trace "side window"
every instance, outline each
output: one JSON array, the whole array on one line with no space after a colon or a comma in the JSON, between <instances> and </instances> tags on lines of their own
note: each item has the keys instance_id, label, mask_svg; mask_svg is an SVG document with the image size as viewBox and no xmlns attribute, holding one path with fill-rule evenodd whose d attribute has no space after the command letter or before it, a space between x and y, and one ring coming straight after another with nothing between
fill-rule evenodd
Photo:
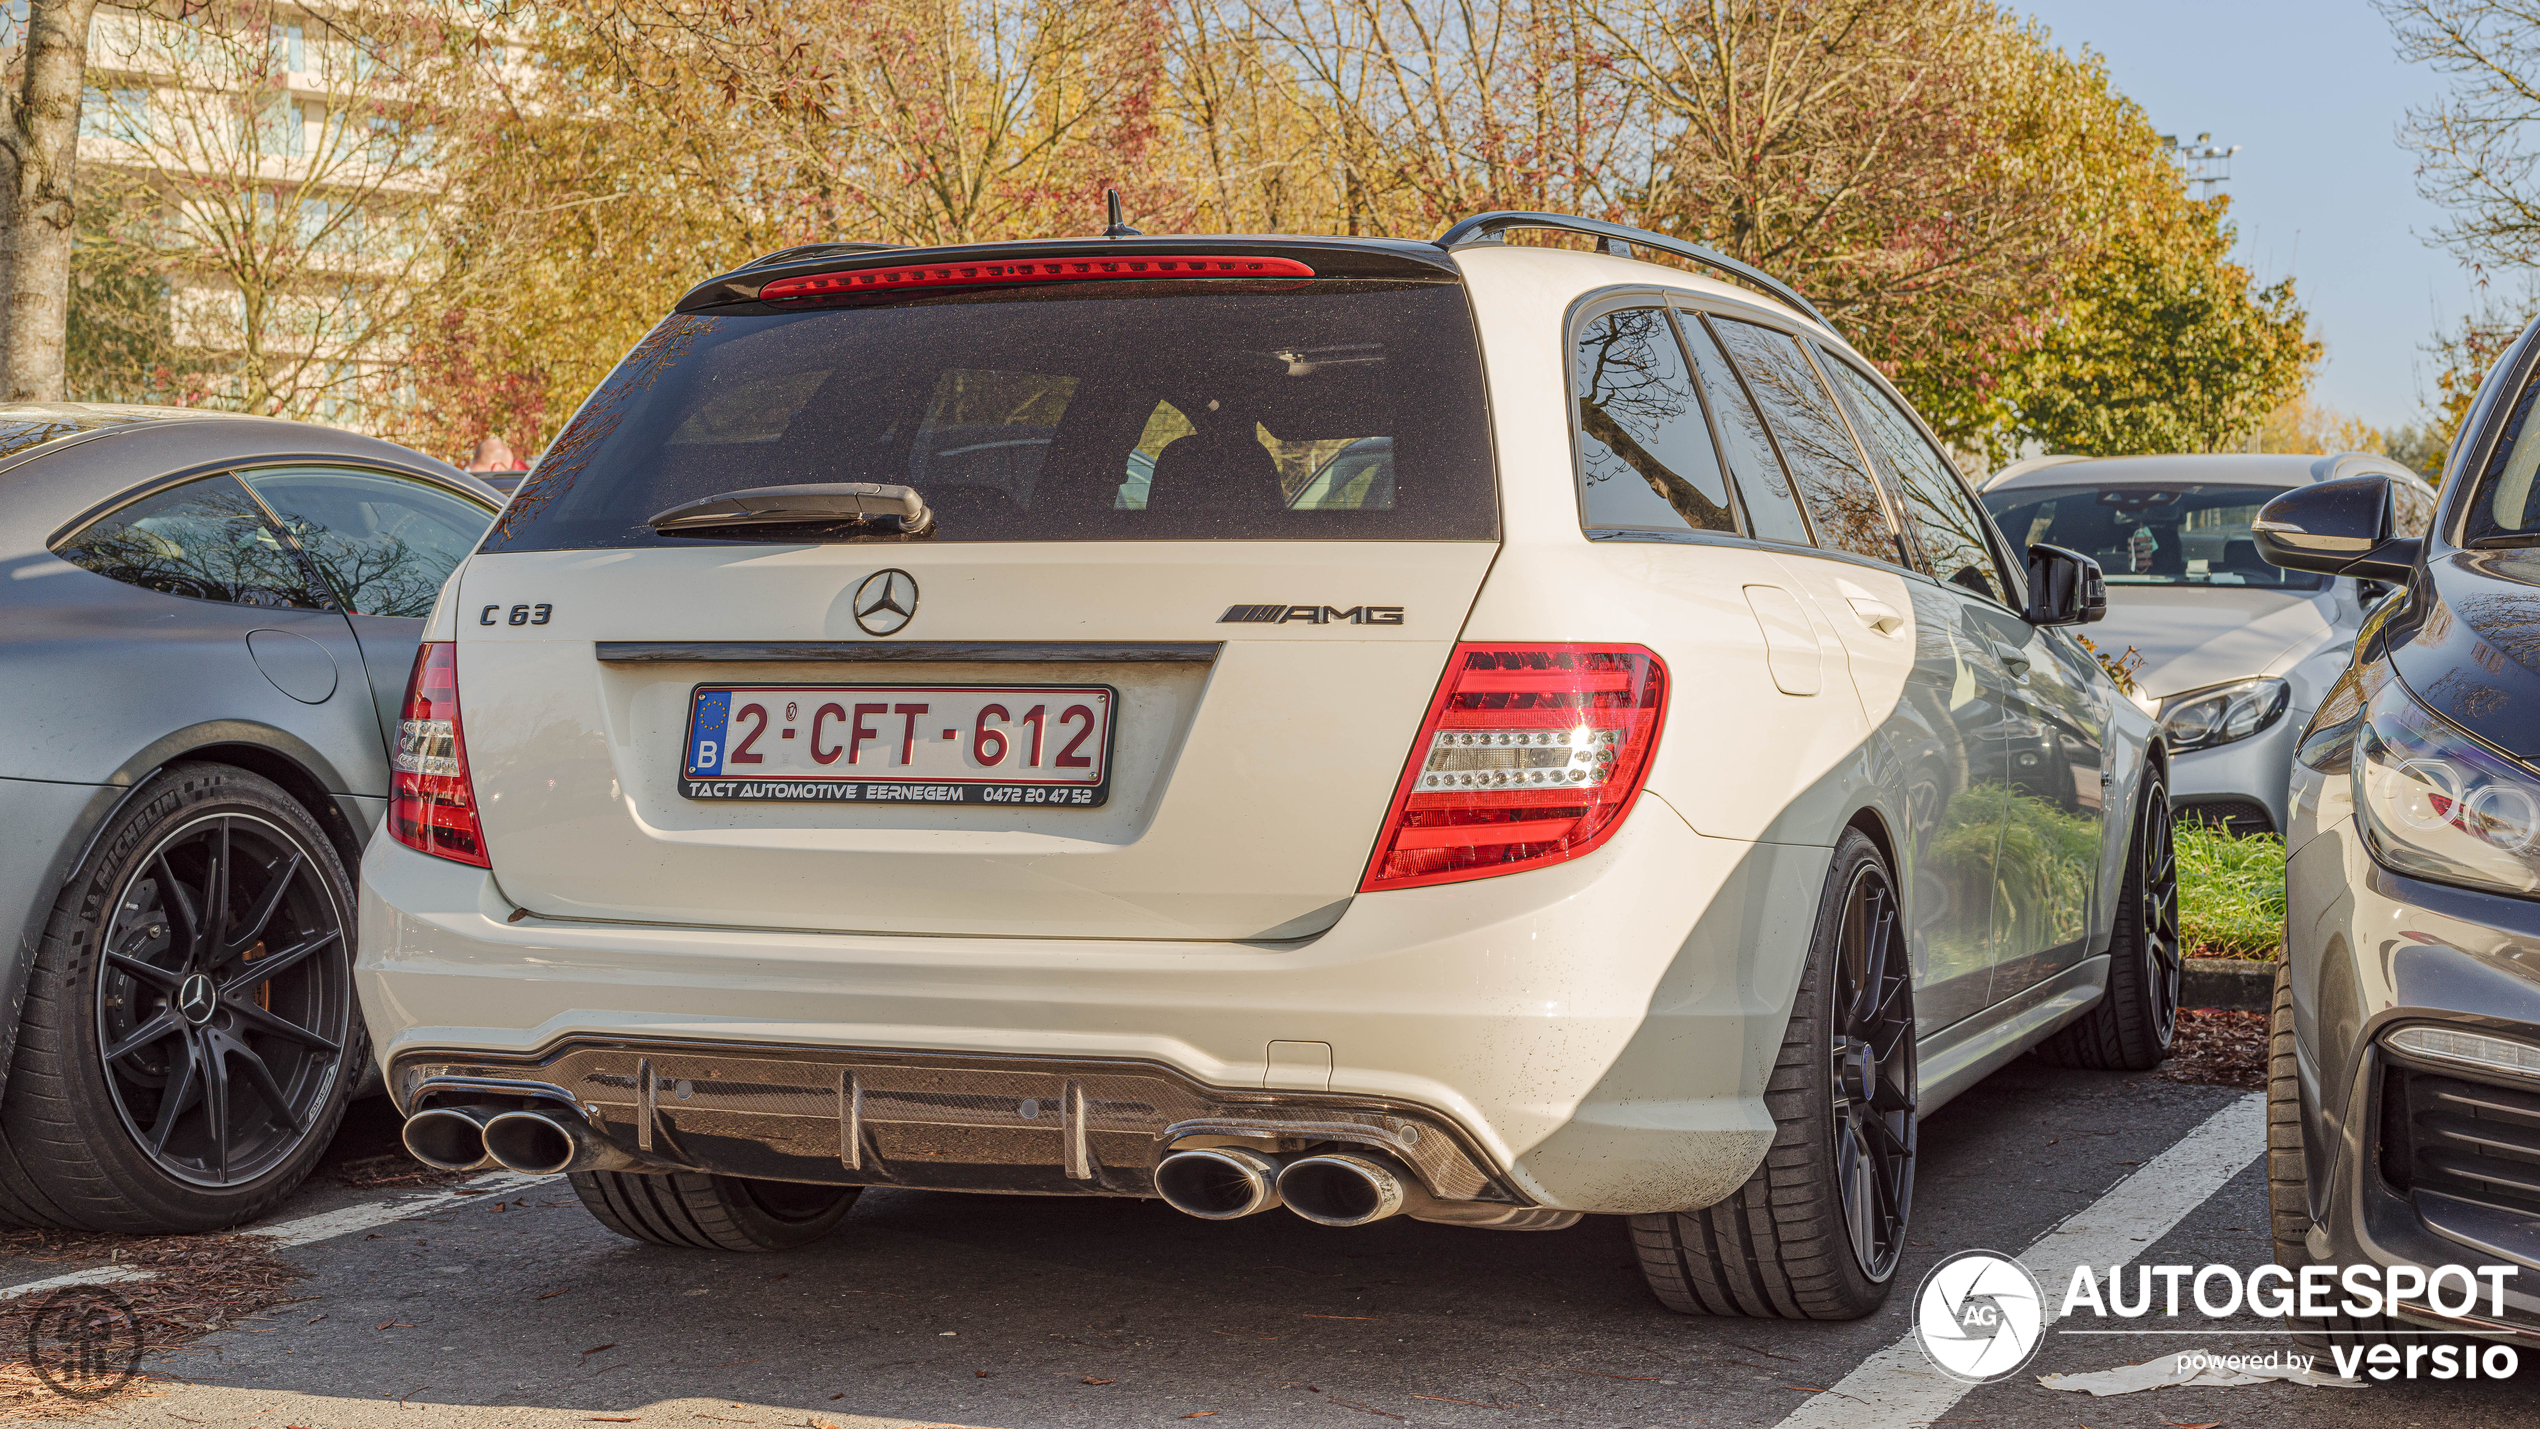
<instances>
[{"instance_id":1,"label":"side window","mask_svg":"<svg viewBox=\"0 0 2540 1429\"><path fill-rule=\"evenodd\" d=\"M1965 587L2004 605L2012 604L1985 531L1992 522L1965 491L1945 459L1931 448L1910 417L1858 369L1820 349L1820 355L1870 452L1886 478L1929 571L1935 578Z\"/></svg>"},{"instance_id":2,"label":"side window","mask_svg":"<svg viewBox=\"0 0 2540 1429\"><path fill-rule=\"evenodd\" d=\"M1324 463L1287 503L1292 510L1392 510L1394 490L1393 437L1364 437L1351 442Z\"/></svg>"},{"instance_id":3,"label":"side window","mask_svg":"<svg viewBox=\"0 0 2540 1429\"><path fill-rule=\"evenodd\" d=\"M1744 503L1751 534L1764 539L1811 545L1810 533L1798 509L1786 475L1761 418L1731 365L1698 315L1679 310L1682 332L1717 425L1721 456L1726 462Z\"/></svg>"},{"instance_id":4,"label":"side window","mask_svg":"<svg viewBox=\"0 0 2540 1429\"><path fill-rule=\"evenodd\" d=\"M1586 324L1573 345L1575 419L1581 466L1583 524L1590 529L1737 531L1733 505L1705 417L1669 318L1661 307L1637 307L1605 314Z\"/></svg>"},{"instance_id":5,"label":"side window","mask_svg":"<svg viewBox=\"0 0 2540 1429\"><path fill-rule=\"evenodd\" d=\"M1735 320L1713 319L1714 325L1768 419L1822 545L1893 564L1900 558L1884 503L1829 395L1795 338L1778 331Z\"/></svg>"},{"instance_id":6,"label":"side window","mask_svg":"<svg viewBox=\"0 0 2540 1429\"><path fill-rule=\"evenodd\" d=\"M480 540L495 513L455 494L412 478L342 468L292 467L247 471L240 476L282 520L286 530L325 578L346 608L365 615L426 617L449 574Z\"/></svg>"},{"instance_id":7,"label":"side window","mask_svg":"<svg viewBox=\"0 0 2540 1429\"><path fill-rule=\"evenodd\" d=\"M192 481L132 503L92 523L53 548L56 556L95 573L163 594L263 608L326 609L333 604L246 490L228 475Z\"/></svg>"}]
</instances>

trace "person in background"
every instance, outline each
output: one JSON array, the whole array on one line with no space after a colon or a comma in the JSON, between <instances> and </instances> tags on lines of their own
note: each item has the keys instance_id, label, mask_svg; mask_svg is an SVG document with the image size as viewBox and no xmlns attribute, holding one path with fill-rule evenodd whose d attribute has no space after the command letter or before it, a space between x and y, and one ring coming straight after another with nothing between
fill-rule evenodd
<instances>
[{"instance_id":1,"label":"person in background","mask_svg":"<svg viewBox=\"0 0 2540 1429\"><path fill-rule=\"evenodd\" d=\"M508 496L518 485L528 465L517 459L500 434L489 434L478 442L464 468Z\"/></svg>"}]
</instances>

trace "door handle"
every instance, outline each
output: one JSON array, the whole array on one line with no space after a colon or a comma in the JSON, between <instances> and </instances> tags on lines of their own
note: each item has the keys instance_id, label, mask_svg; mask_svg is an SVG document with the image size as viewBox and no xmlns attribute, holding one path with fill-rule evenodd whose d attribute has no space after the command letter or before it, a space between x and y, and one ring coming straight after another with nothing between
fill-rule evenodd
<instances>
[{"instance_id":1,"label":"door handle","mask_svg":"<svg viewBox=\"0 0 2540 1429\"><path fill-rule=\"evenodd\" d=\"M1867 627L1882 635L1895 635L1906 624L1904 615L1884 602L1864 597L1848 597L1849 603L1855 613Z\"/></svg>"}]
</instances>

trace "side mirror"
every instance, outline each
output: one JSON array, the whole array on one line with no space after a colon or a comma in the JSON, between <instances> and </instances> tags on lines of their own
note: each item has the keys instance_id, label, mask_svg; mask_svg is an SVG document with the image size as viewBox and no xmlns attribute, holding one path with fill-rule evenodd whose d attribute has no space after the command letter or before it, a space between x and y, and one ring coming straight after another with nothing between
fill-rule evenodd
<instances>
[{"instance_id":1,"label":"side mirror","mask_svg":"<svg viewBox=\"0 0 2540 1429\"><path fill-rule=\"evenodd\" d=\"M2396 583L2407 582L2420 558L2422 541L2397 535L2391 479L2385 475L2337 479L2290 490L2268 502L2251 525L2252 536L2261 558L2282 568Z\"/></svg>"},{"instance_id":2,"label":"side mirror","mask_svg":"<svg viewBox=\"0 0 2540 1429\"><path fill-rule=\"evenodd\" d=\"M2069 549L2041 544L2028 547L2027 575L2030 601L2023 617L2032 624L2042 626L2087 624L2103 619L2107 611L2106 589L2102 570L2094 559Z\"/></svg>"}]
</instances>

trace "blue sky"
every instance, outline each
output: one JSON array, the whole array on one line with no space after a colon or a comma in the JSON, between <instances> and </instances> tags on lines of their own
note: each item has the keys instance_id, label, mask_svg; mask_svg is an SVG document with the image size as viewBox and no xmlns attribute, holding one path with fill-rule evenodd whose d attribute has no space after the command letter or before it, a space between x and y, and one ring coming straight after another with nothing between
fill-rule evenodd
<instances>
[{"instance_id":1,"label":"blue sky","mask_svg":"<svg viewBox=\"0 0 2540 1429\"><path fill-rule=\"evenodd\" d=\"M2267 282L2290 274L2328 353L2312 399L2382 427L2418 419L2432 379L2421 349L2438 324L2454 320L2472 305L2472 278L2452 257L2422 241L2443 215L2414 192L2413 158L2395 139L2406 108L2440 92L2433 72L2398 61L2387 25L2365 0L2006 0L2044 22L2063 49L2087 47L2107 56L2117 86L2142 105L2159 131L2188 137L2209 130L2217 143L2241 145L2230 184L2241 261Z\"/></svg>"}]
</instances>

